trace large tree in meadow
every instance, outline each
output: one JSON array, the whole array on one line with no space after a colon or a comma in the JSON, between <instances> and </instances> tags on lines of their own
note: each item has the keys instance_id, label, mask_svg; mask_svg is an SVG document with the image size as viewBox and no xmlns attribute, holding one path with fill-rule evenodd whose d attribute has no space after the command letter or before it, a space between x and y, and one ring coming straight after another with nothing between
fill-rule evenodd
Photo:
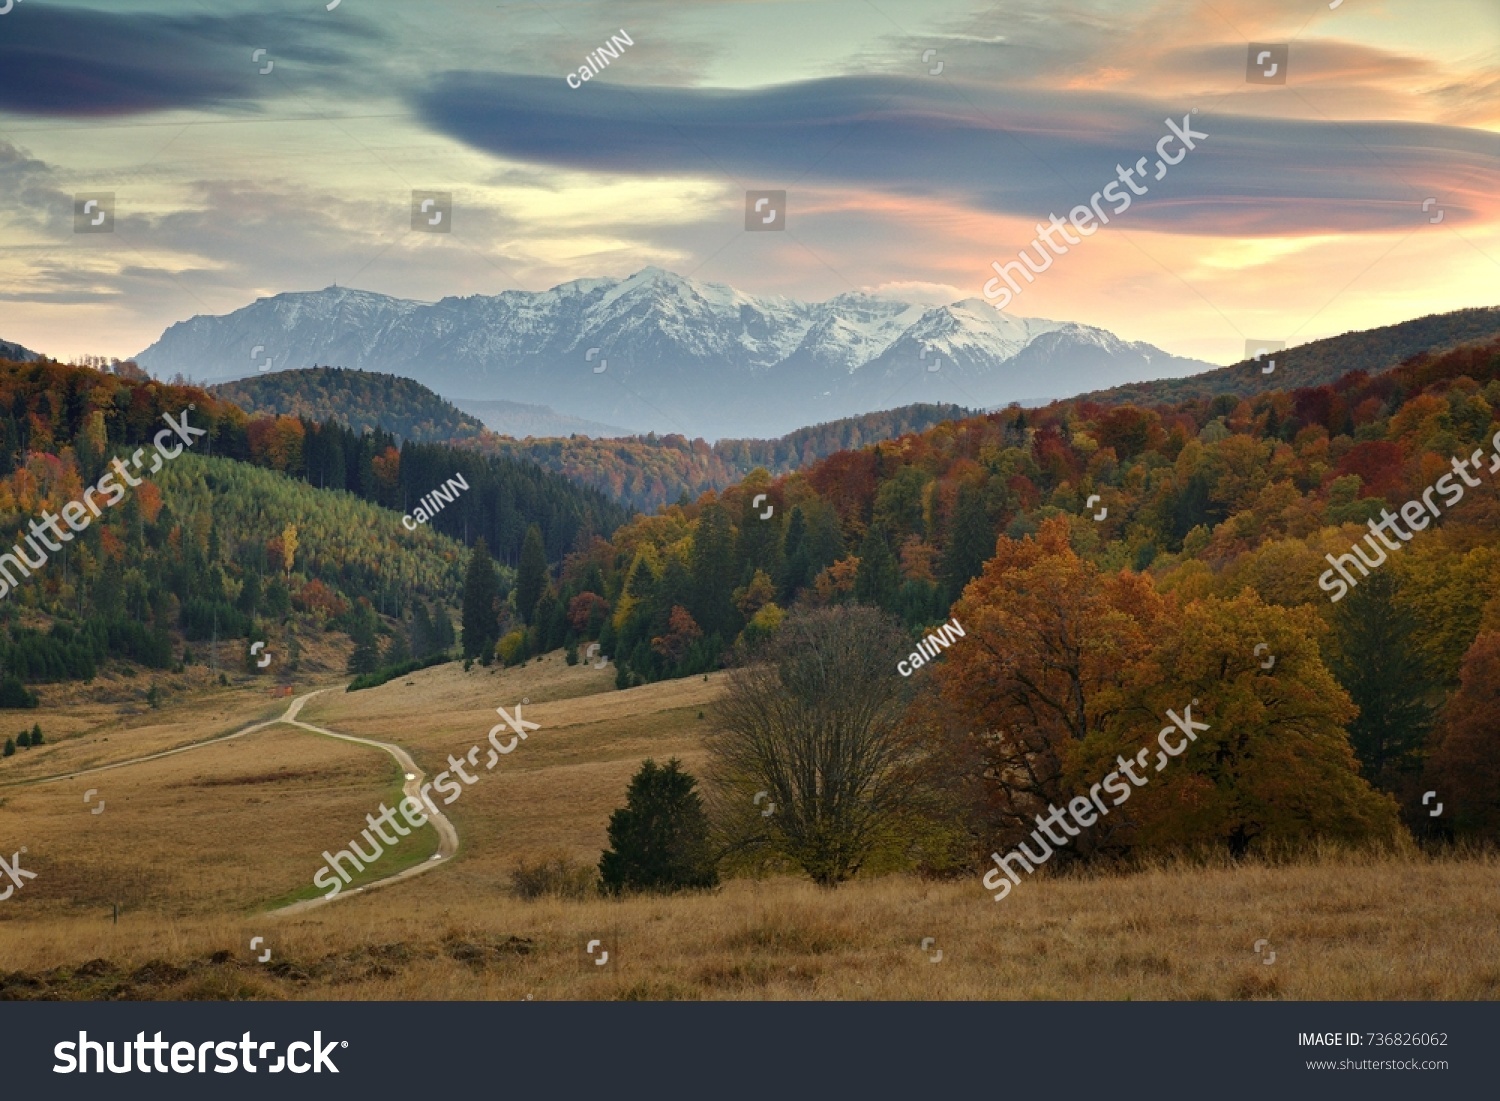
<instances>
[{"instance_id":1,"label":"large tree in meadow","mask_svg":"<svg viewBox=\"0 0 1500 1101\"><path fill-rule=\"evenodd\" d=\"M803 869L818 885L833 886L855 875L914 792L903 770L913 752L903 720L910 684L895 669L909 647L895 620L871 607L841 606L789 614L775 634L730 672L728 687L715 715L717 729L709 744L721 822L735 845L763 845Z\"/></svg>"}]
</instances>

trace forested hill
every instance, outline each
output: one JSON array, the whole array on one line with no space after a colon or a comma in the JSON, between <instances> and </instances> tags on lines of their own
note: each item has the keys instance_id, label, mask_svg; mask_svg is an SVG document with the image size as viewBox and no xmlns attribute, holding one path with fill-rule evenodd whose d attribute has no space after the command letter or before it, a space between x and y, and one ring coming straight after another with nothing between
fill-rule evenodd
<instances>
[{"instance_id":1,"label":"forested hill","mask_svg":"<svg viewBox=\"0 0 1500 1101\"><path fill-rule=\"evenodd\" d=\"M1271 353L1257 362L1249 359L1224 368L1183 378L1126 385L1082 395L1078 400L1112 404L1131 403L1141 405L1166 404L1230 394L1249 396L1270 391L1330 385L1347 372L1358 369L1372 375L1388 371L1419 354L1444 351L1463 344L1486 341L1500 335L1500 307L1486 307L1427 316L1379 328L1348 333ZM1263 369L1274 359L1274 367L1269 373ZM1254 339L1272 338L1274 334L1262 334Z\"/></svg>"},{"instance_id":2,"label":"forested hill","mask_svg":"<svg viewBox=\"0 0 1500 1101\"><path fill-rule=\"evenodd\" d=\"M517 439L489 436L476 445L490 453L528 459L606 492L642 511L730 486L759 467L775 474L786 473L843 450L855 449L969 415L974 412L955 405L914 404L905 407L846 418L801 429L776 439L725 439L713 444L675 434L601 439L582 437Z\"/></svg>"},{"instance_id":3,"label":"forested hill","mask_svg":"<svg viewBox=\"0 0 1500 1101\"><path fill-rule=\"evenodd\" d=\"M41 358L38 354L18 344L0 340L0 361L29 362Z\"/></svg>"},{"instance_id":4,"label":"forested hill","mask_svg":"<svg viewBox=\"0 0 1500 1101\"><path fill-rule=\"evenodd\" d=\"M1364 777L1427 822L1417 800L1424 789L1466 785L1471 806L1500 807L1500 745L1494 737L1500 653L1500 338L1414 359L1382 374L1352 371L1332 384L1240 397L1222 395L1151 408L1074 400L1032 410L1013 407L836 455L778 479L757 475L726 491L630 521L607 548L567 563L561 586L616 666L620 685L710 670L736 641L766 638L793 605L873 604L917 630L954 617L976 637L936 662L934 705L969 706L962 730L1057 728L1056 760L1065 760L1123 705L1117 692L1159 686L1165 676L1189 679L1206 706L1275 688L1268 715L1291 699L1318 700L1346 731ZM1068 729L1018 703L1030 693L1079 701L1080 726ZM558 642L553 627L500 655L508 659ZM1159 714L1174 702L1160 695L1140 704L1141 714ZM1266 727L1272 740L1299 720L1289 712ZM1278 658L1272 677L1255 648L1261 642ZM1370 528L1400 514L1379 542ZM1500 839L1500 811L1495 811L1486 836Z\"/></svg>"},{"instance_id":5,"label":"forested hill","mask_svg":"<svg viewBox=\"0 0 1500 1101\"><path fill-rule=\"evenodd\" d=\"M832 454L923 429L974 413L957 405L917 404L806 427L777 439L725 439L713 444L677 435L597 438L581 435L517 438L497 434L417 381L393 375L331 367L284 371L212 386L209 390L255 416L291 415L310 421L337 421L357 431L380 430L403 442L453 444L494 456L532 463L604 492L630 507L646 510L733 484L758 467L782 474Z\"/></svg>"},{"instance_id":6,"label":"forested hill","mask_svg":"<svg viewBox=\"0 0 1500 1101\"><path fill-rule=\"evenodd\" d=\"M313 421L336 421L358 431L381 428L399 439L425 443L443 443L477 438L484 430L484 425L420 383L400 376L338 367L315 367L273 373L215 385L209 390L233 402L251 415L290 415Z\"/></svg>"},{"instance_id":7,"label":"forested hill","mask_svg":"<svg viewBox=\"0 0 1500 1101\"><path fill-rule=\"evenodd\" d=\"M357 639L374 637L376 612L446 628L469 545L484 537L501 563L517 562L526 533L534 524L546 555L553 561L614 531L628 513L602 494L529 464L432 444L397 444L391 435L287 417L254 417L205 390L138 379L128 363L108 372L44 362L0 364L0 551L24 540L29 522L60 511L109 472L112 459L142 453L149 464L168 413L207 433L165 465L136 467L139 482L32 571L12 574L0 605L0 659L5 675L36 683L90 676L101 660L128 658L159 669L186 661L195 640L248 638L251 631L341 628ZM458 476L469 484L428 523L402 524L419 499ZM21 697L0 679L0 699ZM441 647L444 632L434 628L427 633Z\"/></svg>"}]
</instances>

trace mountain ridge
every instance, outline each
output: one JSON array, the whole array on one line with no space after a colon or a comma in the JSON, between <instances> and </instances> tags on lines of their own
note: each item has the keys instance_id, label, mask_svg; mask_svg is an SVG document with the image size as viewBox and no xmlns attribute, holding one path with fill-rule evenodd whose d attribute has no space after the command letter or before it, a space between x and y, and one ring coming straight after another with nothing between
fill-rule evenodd
<instances>
[{"instance_id":1,"label":"mountain ridge","mask_svg":"<svg viewBox=\"0 0 1500 1101\"><path fill-rule=\"evenodd\" d=\"M1258 363L1250 359L1192 376L1126 385L1079 394L1075 400L1112 404L1156 405L1229 394L1248 397L1275 390L1290 390L1332 383L1350 371L1361 369L1372 376L1390 371L1417 355L1438 355L1460 346L1500 336L1500 306L1470 308L1427 315L1370 329L1354 330L1275 352ZM1268 373L1263 365L1274 365Z\"/></svg>"},{"instance_id":2,"label":"mountain ridge","mask_svg":"<svg viewBox=\"0 0 1500 1101\"><path fill-rule=\"evenodd\" d=\"M781 435L808 424L918 402L984 407L1053 397L1113 380L1138 381L1185 374L1212 367L1084 324L1009 316L972 297L939 307L856 291L813 304L782 296L760 296L649 267L623 279L582 278L539 292L513 290L426 303L342 287L274 295L222 316L201 315L172 325L136 360L158 376L182 374L219 381L248 374L268 361L274 369L326 363L411 377L453 401L505 400L547 406L566 416L707 438ZM1020 354L1048 333L1048 355L1033 364Z\"/></svg>"}]
</instances>

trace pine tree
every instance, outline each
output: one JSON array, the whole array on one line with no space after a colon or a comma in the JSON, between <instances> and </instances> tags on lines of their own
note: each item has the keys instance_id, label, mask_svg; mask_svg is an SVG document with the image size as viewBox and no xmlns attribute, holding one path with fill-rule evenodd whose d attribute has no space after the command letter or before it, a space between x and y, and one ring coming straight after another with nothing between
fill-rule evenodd
<instances>
[{"instance_id":1,"label":"pine tree","mask_svg":"<svg viewBox=\"0 0 1500 1101\"><path fill-rule=\"evenodd\" d=\"M950 600L957 600L967 583L980 574L986 561L994 554L995 538L979 492L971 487L960 488L954 516L942 562L942 577Z\"/></svg>"},{"instance_id":2,"label":"pine tree","mask_svg":"<svg viewBox=\"0 0 1500 1101\"><path fill-rule=\"evenodd\" d=\"M39 723L33 725L31 736L31 746L38 746L43 744L43 734Z\"/></svg>"},{"instance_id":3,"label":"pine tree","mask_svg":"<svg viewBox=\"0 0 1500 1101\"><path fill-rule=\"evenodd\" d=\"M499 590L499 580L485 540L481 537L474 545L464 583L462 602L463 654L467 659L490 654L499 638L499 628L496 606Z\"/></svg>"},{"instance_id":4,"label":"pine tree","mask_svg":"<svg viewBox=\"0 0 1500 1101\"><path fill-rule=\"evenodd\" d=\"M548 580L548 570L545 549L540 528L537 524L531 524L527 529L524 537L516 581L516 595L517 611L528 626L534 622L537 604L546 588Z\"/></svg>"},{"instance_id":5,"label":"pine tree","mask_svg":"<svg viewBox=\"0 0 1500 1101\"><path fill-rule=\"evenodd\" d=\"M404 632L397 630L388 641L381 661L383 667L388 668L399 666L409 662L413 656Z\"/></svg>"},{"instance_id":6,"label":"pine tree","mask_svg":"<svg viewBox=\"0 0 1500 1101\"><path fill-rule=\"evenodd\" d=\"M702 509L693 539L690 565L692 596L688 609L707 635L717 633L733 636L737 614L731 602L731 593L735 586L733 533L727 511L718 503L710 503Z\"/></svg>"},{"instance_id":7,"label":"pine tree","mask_svg":"<svg viewBox=\"0 0 1500 1101\"><path fill-rule=\"evenodd\" d=\"M855 599L860 603L873 605L888 610L894 607L900 584L898 567L882 527L873 524L861 545L855 584Z\"/></svg>"},{"instance_id":8,"label":"pine tree","mask_svg":"<svg viewBox=\"0 0 1500 1101\"><path fill-rule=\"evenodd\" d=\"M1336 651L1328 662L1333 673L1361 711L1349 728L1350 741L1360 761L1362 774L1374 785L1392 791L1400 775L1411 772L1420 766L1420 752L1434 714L1428 698L1433 685L1416 646L1419 624L1410 611L1396 603L1398 581L1390 569L1372 574L1335 607Z\"/></svg>"},{"instance_id":9,"label":"pine tree","mask_svg":"<svg viewBox=\"0 0 1500 1101\"><path fill-rule=\"evenodd\" d=\"M414 657L419 659L424 658L436 650L434 628L425 604L421 599L413 600L412 618L409 629L411 651Z\"/></svg>"},{"instance_id":10,"label":"pine tree","mask_svg":"<svg viewBox=\"0 0 1500 1101\"><path fill-rule=\"evenodd\" d=\"M451 620L448 613L447 609L440 604L435 603L432 607L431 618L433 623L436 651L446 653L452 649L456 641Z\"/></svg>"},{"instance_id":11,"label":"pine tree","mask_svg":"<svg viewBox=\"0 0 1500 1101\"><path fill-rule=\"evenodd\" d=\"M3 753L0 753L4 757L10 757L14 755L16 751L16 745L13 738L7 737L3 749Z\"/></svg>"},{"instance_id":12,"label":"pine tree","mask_svg":"<svg viewBox=\"0 0 1500 1101\"><path fill-rule=\"evenodd\" d=\"M29 748L30 744L30 736L28 731L22 730L18 736L17 743L21 748Z\"/></svg>"},{"instance_id":13,"label":"pine tree","mask_svg":"<svg viewBox=\"0 0 1500 1101\"><path fill-rule=\"evenodd\" d=\"M714 886L719 882L709 839L709 824L693 777L682 770L676 758L661 768L648 758L629 784L626 806L613 812L607 831L611 848L603 854L599 866L603 889L616 895L624 891L671 891Z\"/></svg>"},{"instance_id":14,"label":"pine tree","mask_svg":"<svg viewBox=\"0 0 1500 1101\"><path fill-rule=\"evenodd\" d=\"M783 602L789 603L797 591L810 583L809 568L809 553L806 536L806 519L799 505L793 508L787 524L782 551L783 565L780 588Z\"/></svg>"},{"instance_id":15,"label":"pine tree","mask_svg":"<svg viewBox=\"0 0 1500 1101\"><path fill-rule=\"evenodd\" d=\"M355 610L349 633L355 645L348 661L348 672L356 676L377 671L380 667L380 656L377 637L377 622L374 612L367 603L362 602Z\"/></svg>"}]
</instances>

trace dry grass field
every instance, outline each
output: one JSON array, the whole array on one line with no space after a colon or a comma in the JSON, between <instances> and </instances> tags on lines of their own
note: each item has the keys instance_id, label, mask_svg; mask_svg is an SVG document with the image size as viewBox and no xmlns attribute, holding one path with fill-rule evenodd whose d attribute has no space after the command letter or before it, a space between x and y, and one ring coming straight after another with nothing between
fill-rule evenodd
<instances>
[{"instance_id":1,"label":"dry grass field","mask_svg":"<svg viewBox=\"0 0 1500 1101\"><path fill-rule=\"evenodd\" d=\"M733 879L714 893L661 898L520 901L507 888L516 859L558 851L592 864L605 843L605 825L641 759L680 757L696 772L719 676L613 691L612 671L568 666L556 655L512 671L437 667L352 695L331 678L296 689L334 688L310 699L299 717L320 727L406 746L429 778L484 741L501 705L541 727L445 809L461 836L458 856L419 878L291 916L269 913L275 905L310 895L323 850L343 848L383 800L391 806L403 777L387 754L282 724L176 755L73 779L15 784L206 740L282 714L289 700L269 700L264 685L177 693L158 711L127 715L128 706L85 702L39 715L50 742L0 766L0 851L27 848L22 864L38 876L0 905L0 998L627 999L631 998L916 999L1489 999L1500 997L1500 861L1329 853L1291 865L1165 866L1131 875L1030 879L998 905L973 881L934 883L903 875L859 880L830 893L795 878ZM436 851L430 828L404 840L374 872L386 875ZM601 967L583 953L592 939L611 954ZM262 936L273 957L261 964L247 945ZM91 787L106 809L93 815L82 796Z\"/></svg>"}]
</instances>

